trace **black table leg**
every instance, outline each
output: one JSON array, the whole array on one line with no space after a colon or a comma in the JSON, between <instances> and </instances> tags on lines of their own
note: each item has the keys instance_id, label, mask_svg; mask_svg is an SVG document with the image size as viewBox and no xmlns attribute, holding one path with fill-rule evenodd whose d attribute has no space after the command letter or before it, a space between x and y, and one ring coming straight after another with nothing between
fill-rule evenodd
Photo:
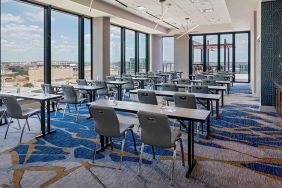
<instances>
[{"instance_id":1,"label":"black table leg","mask_svg":"<svg viewBox=\"0 0 282 188\"><path fill-rule=\"evenodd\" d=\"M195 165L196 165L196 160L194 158L194 131L193 122L191 121L189 121L188 134L188 166L189 164L188 170L186 174L186 178L190 178L189 177L191 174Z\"/></svg>"},{"instance_id":2,"label":"black table leg","mask_svg":"<svg viewBox=\"0 0 282 188\"><path fill-rule=\"evenodd\" d=\"M207 123L207 132L206 139L208 139L210 134L210 116L208 116Z\"/></svg>"},{"instance_id":3,"label":"black table leg","mask_svg":"<svg viewBox=\"0 0 282 188\"><path fill-rule=\"evenodd\" d=\"M121 101L122 99L122 85L118 85L118 100Z\"/></svg>"},{"instance_id":4,"label":"black table leg","mask_svg":"<svg viewBox=\"0 0 282 188\"><path fill-rule=\"evenodd\" d=\"M51 131L50 124L50 102L48 99L47 104L47 134L46 132L45 113L46 101L42 101L40 102L41 104L41 120L40 118L41 124L41 135L36 136L36 138L40 138L52 133L56 132L55 131Z\"/></svg>"},{"instance_id":5,"label":"black table leg","mask_svg":"<svg viewBox=\"0 0 282 188\"><path fill-rule=\"evenodd\" d=\"M219 116L219 100L216 100L216 117L218 120Z\"/></svg>"},{"instance_id":6,"label":"black table leg","mask_svg":"<svg viewBox=\"0 0 282 188\"><path fill-rule=\"evenodd\" d=\"M223 108L224 104L224 90L221 90L221 97L222 105L221 105Z\"/></svg>"},{"instance_id":7,"label":"black table leg","mask_svg":"<svg viewBox=\"0 0 282 188\"><path fill-rule=\"evenodd\" d=\"M140 83L140 88L143 89L144 89L144 80L141 80Z\"/></svg>"}]
</instances>

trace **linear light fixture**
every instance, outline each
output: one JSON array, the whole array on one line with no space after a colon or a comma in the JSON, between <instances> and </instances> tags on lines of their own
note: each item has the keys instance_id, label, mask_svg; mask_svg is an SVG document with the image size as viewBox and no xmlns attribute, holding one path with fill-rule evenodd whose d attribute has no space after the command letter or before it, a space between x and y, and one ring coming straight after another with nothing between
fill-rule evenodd
<instances>
[{"instance_id":1,"label":"linear light fixture","mask_svg":"<svg viewBox=\"0 0 282 188\"><path fill-rule=\"evenodd\" d=\"M210 13L214 12L214 9L213 8L210 8L206 9L201 9L201 12L204 13Z\"/></svg>"},{"instance_id":2,"label":"linear light fixture","mask_svg":"<svg viewBox=\"0 0 282 188\"><path fill-rule=\"evenodd\" d=\"M128 6L120 1L119 0L115 0L116 2L127 8Z\"/></svg>"},{"instance_id":3,"label":"linear light fixture","mask_svg":"<svg viewBox=\"0 0 282 188\"><path fill-rule=\"evenodd\" d=\"M146 8L142 6L137 6L137 9L142 11L145 10L146 10Z\"/></svg>"}]
</instances>

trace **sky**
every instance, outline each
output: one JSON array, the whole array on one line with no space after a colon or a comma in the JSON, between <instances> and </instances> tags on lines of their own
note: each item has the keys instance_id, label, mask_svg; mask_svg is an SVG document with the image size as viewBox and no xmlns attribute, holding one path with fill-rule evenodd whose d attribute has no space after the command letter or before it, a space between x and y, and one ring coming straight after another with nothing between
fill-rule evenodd
<instances>
[{"instance_id":1,"label":"sky","mask_svg":"<svg viewBox=\"0 0 282 188\"><path fill-rule=\"evenodd\" d=\"M43 8L41 7L11 0L1 0L1 46L2 62L20 62L43 61L44 53L43 49L44 41L44 15ZM59 61L71 61L78 62L78 18L77 16L56 11L52 11L52 15L51 22L52 20L51 47L52 51L51 54L52 60ZM90 20L85 20L85 61L90 63Z\"/></svg>"}]
</instances>

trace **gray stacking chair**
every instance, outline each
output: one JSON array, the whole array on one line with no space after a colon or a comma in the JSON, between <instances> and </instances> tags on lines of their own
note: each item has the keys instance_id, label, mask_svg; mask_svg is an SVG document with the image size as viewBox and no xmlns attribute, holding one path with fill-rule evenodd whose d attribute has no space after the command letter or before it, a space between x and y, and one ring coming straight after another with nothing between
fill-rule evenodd
<instances>
[{"instance_id":1,"label":"gray stacking chair","mask_svg":"<svg viewBox=\"0 0 282 188\"><path fill-rule=\"evenodd\" d=\"M208 86L207 85L203 85L199 86L198 85L194 85L193 87L192 85L192 93L199 93L208 94L209 92ZM211 110L213 116L213 103L211 100ZM204 104L204 101L202 100L197 100L201 103Z\"/></svg>"},{"instance_id":2,"label":"gray stacking chair","mask_svg":"<svg viewBox=\"0 0 282 188\"><path fill-rule=\"evenodd\" d=\"M139 102L142 103L147 104L158 105L158 103L156 95L154 91L140 90L138 90L137 93Z\"/></svg>"},{"instance_id":3,"label":"gray stacking chair","mask_svg":"<svg viewBox=\"0 0 282 188\"><path fill-rule=\"evenodd\" d=\"M128 91L136 89L135 88L134 82L132 78L133 77L125 77L123 78L122 79L122 80L128 82L127 84L122 85L122 89L126 91L124 92L128 92L130 98L130 92Z\"/></svg>"},{"instance_id":4,"label":"gray stacking chair","mask_svg":"<svg viewBox=\"0 0 282 188\"><path fill-rule=\"evenodd\" d=\"M216 86L217 84L216 85L216 80L211 80L205 79L203 80L202 81L202 85L207 86Z\"/></svg>"},{"instance_id":5,"label":"gray stacking chair","mask_svg":"<svg viewBox=\"0 0 282 188\"><path fill-rule=\"evenodd\" d=\"M12 119L17 119L17 120L19 127L21 127L20 124L19 120L22 119L26 120L22 129L19 143L21 143L24 130L27 124L29 131L30 129L30 128L28 120L29 117L36 115L39 119L40 121L40 117L39 114L40 110L36 109L29 108L23 109L22 108L16 99L16 97L9 95L1 95L0 97L3 101L7 109L6 112L7 116L10 117L10 121L8 121L8 125L6 131L4 139L5 138L6 140L7 135L11 122Z\"/></svg>"},{"instance_id":6,"label":"gray stacking chair","mask_svg":"<svg viewBox=\"0 0 282 188\"><path fill-rule=\"evenodd\" d=\"M165 91L175 91L175 92L177 91L177 87L176 84L169 83L166 83L162 84L162 90ZM172 102L174 102L174 97L163 97L164 100L166 100L168 105L169 105L169 101Z\"/></svg>"},{"instance_id":7,"label":"gray stacking chair","mask_svg":"<svg viewBox=\"0 0 282 188\"><path fill-rule=\"evenodd\" d=\"M190 80L188 79L178 79L178 84L183 84L190 85Z\"/></svg>"},{"instance_id":8,"label":"gray stacking chair","mask_svg":"<svg viewBox=\"0 0 282 188\"><path fill-rule=\"evenodd\" d=\"M116 78L113 76L106 76L106 81L116 81ZM111 90L116 89L116 86L113 84L107 84L107 85L110 91Z\"/></svg>"},{"instance_id":9,"label":"gray stacking chair","mask_svg":"<svg viewBox=\"0 0 282 188\"><path fill-rule=\"evenodd\" d=\"M215 74L213 78L213 80L218 81L225 81L225 75L223 74Z\"/></svg>"},{"instance_id":10,"label":"gray stacking chair","mask_svg":"<svg viewBox=\"0 0 282 188\"><path fill-rule=\"evenodd\" d=\"M205 75L201 74L197 74L196 76L195 74L195 79L197 80L201 80L205 79Z\"/></svg>"},{"instance_id":11,"label":"gray stacking chair","mask_svg":"<svg viewBox=\"0 0 282 188\"><path fill-rule=\"evenodd\" d=\"M197 103L196 98L194 94L190 94L176 93L174 96L175 103L175 107L186 108L193 109L197 109ZM200 124L197 124L197 134L199 129L198 126ZM202 134L203 132L203 123L201 124L202 128ZM180 125L182 125L181 123Z\"/></svg>"},{"instance_id":12,"label":"gray stacking chair","mask_svg":"<svg viewBox=\"0 0 282 188\"><path fill-rule=\"evenodd\" d=\"M81 105L88 99L84 98L79 98L79 97L76 92L73 86L68 85L64 85L62 86L63 94L64 92L63 99L58 103L62 103L65 104L64 110L63 113L63 117L62 117L63 119L66 111L67 106L69 109L70 112L69 104L70 105L72 104L75 105L76 111L76 120L78 120L80 109ZM56 112L57 114L57 111Z\"/></svg>"},{"instance_id":13,"label":"gray stacking chair","mask_svg":"<svg viewBox=\"0 0 282 188\"><path fill-rule=\"evenodd\" d=\"M93 84L94 82L94 86L100 87L104 87L104 89L97 90L96 93L98 96L103 96L105 97L109 95L109 94L106 82L104 81L94 81Z\"/></svg>"},{"instance_id":14,"label":"gray stacking chair","mask_svg":"<svg viewBox=\"0 0 282 188\"><path fill-rule=\"evenodd\" d=\"M47 92L49 92L49 94L56 94L55 89L51 84L41 84L41 87L44 93L45 93L45 91L48 87L48 91L46 91ZM60 99L54 99L56 100L51 100L52 108L54 110L56 110L58 103Z\"/></svg>"},{"instance_id":15,"label":"gray stacking chair","mask_svg":"<svg viewBox=\"0 0 282 188\"><path fill-rule=\"evenodd\" d=\"M93 118L96 123L95 126L95 130L97 134L97 136L100 135L106 137L112 138L115 137L122 138L120 156L120 164L118 168L119 169L121 168L122 162L123 153L126 135L128 131L131 132L132 137L134 142L135 152L136 155L137 153L136 144L135 139L132 128L135 126L132 124L127 124L123 122L120 122L113 108L109 107L104 107L92 105L90 107L90 112ZM93 158L93 162L95 162L97 144L95 141L95 145Z\"/></svg>"},{"instance_id":16,"label":"gray stacking chair","mask_svg":"<svg viewBox=\"0 0 282 188\"><path fill-rule=\"evenodd\" d=\"M76 81L78 85L83 86L87 86L88 84L86 80L84 79L77 79ZM89 95L89 93L85 90L79 90L79 94L80 93L83 95Z\"/></svg>"},{"instance_id":17,"label":"gray stacking chair","mask_svg":"<svg viewBox=\"0 0 282 188\"><path fill-rule=\"evenodd\" d=\"M171 176L171 183L173 183L174 169L174 165L176 157L176 147L179 141L180 143L181 152L182 160L182 165L185 166L184 158L183 145L181 137L181 133L176 133L171 131L169 124L169 121L167 116L163 114L151 113L143 111L139 111L138 114L138 118L140 123L141 129L141 140L142 144L141 147L141 151L139 160L138 175L142 174L141 173L142 156L145 144L148 145L157 147L162 148L173 148L173 158Z\"/></svg>"}]
</instances>

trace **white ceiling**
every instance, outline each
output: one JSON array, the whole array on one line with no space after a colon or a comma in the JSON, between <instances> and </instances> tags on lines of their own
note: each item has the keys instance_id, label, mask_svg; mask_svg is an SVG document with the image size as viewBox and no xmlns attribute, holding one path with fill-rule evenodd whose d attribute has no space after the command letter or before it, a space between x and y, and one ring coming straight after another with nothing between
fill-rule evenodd
<instances>
[{"instance_id":1,"label":"white ceiling","mask_svg":"<svg viewBox=\"0 0 282 188\"><path fill-rule=\"evenodd\" d=\"M112 23L125 26L134 29L153 34L172 35L183 33L182 25L186 25L185 17L191 18L190 28L196 25L200 25L196 30L202 33L228 31L250 30L253 12L257 7L259 0L166 0L165 5L171 2L171 6L164 17L167 22L175 26L174 28L170 25L163 23L154 31L154 28L158 19L148 15L152 14L160 19L161 7L159 0L118 0L128 6L126 7L122 6L114 0L94 0L92 11L89 11L89 7L91 0L33 0L41 3L48 4L61 9L65 9L73 12L93 17L109 16ZM202 9L213 9L212 13L203 13ZM142 11L137 9L138 6L142 6L147 9ZM176 26L179 29L175 29Z\"/></svg>"},{"instance_id":2,"label":"white ceiling","mask_svg":"<svg viewBox=\"0 0 282 188\"><path fill-rule=\"evenodd\" d=\"M196 25L207 25L222 24L231 23L230 17L225 1L226 0L167 0L163 3L164 11L168 6L168 4L172 4L171 5L164 17L164 18L167 23L161 22L160 25L173 30L179 28L178 32L182 31L182 25L187 25L185 19L189 17L191 22L189 24L190 28ZM157 0L118 0L128 7L123 6L115 0L100 0L106 2L144 18L154 22L158 22L161 17L161 3ZM140 10L136 7L141 6L147 9L144 10ZM202 12L207 9L212 10L212 12Z\"/></svg>"}]
</instances>

